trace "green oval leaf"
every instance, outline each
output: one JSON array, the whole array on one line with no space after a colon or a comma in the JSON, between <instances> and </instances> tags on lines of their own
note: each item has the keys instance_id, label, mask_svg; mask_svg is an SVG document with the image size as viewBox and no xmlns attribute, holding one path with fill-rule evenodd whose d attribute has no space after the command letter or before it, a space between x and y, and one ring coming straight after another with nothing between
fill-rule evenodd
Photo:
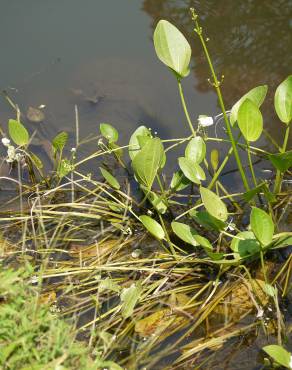
<instances>
[{"instance_id":1,"label":"green oval leaf","mask_svg":"<svg viewBox=\"0 0 292 370\"><path fill-rule=\"evenodd\" d=\"M29 136L28 132L24 126L24 125L19 122L15 120L10 119L8 123L9 135L16 145L21 146L27 145L29 141Z\"/></svg>"},{"instance_id":2,"label":"green oval leaf","mask_svg":"<svg viewBox=\"0 0 292 370\"><path fill-rule=\"evenodd\" d=\"M55 153L57 150L62 151L64 148L68 140L68 133L63 131L56 135L54 139L52 141L52 145Z\"/></svg>"},{"instance_id":3,"label":"green oval leaf","mask_svg":"<svg viewBox=\"0 0 292 370\"><path fill-rule=\"evenodd\" d=\"M210 160L211 164L212 167L214 172L216 171L219 165L219 151L216 149L212 149L210 156Z\"/></svg>"},{"instance_id":4,"label":"green oval leaf","mask_svg":"<svg viewBox=\"0 0 292 370\"><path fill-rule=\"evenodd\" d=\"M132 162L132 166L138 181L147 188L149 189L151 188L158 171L161 167L164 157L164 149L160 139L158 138L151 138L134 158Z\"/></svg>"},{"instance_id":5,"label":"green oval leaf","mask_svg":"<svg viewBox=\"0 0 292 370\"><path fill-rule=\"evenodd\" d=\"M104 136L109 142L110 143L114 143L118 140L119 134L118 136L118 131L111 125L107 123L101 123L100 126L100 131L103 137Z\"/></svg>"},{"instance_id":6,"label":"green oval leaf","mask_svg":"<svg viewBox=\"0 0 292 370\"><path fill-rule=\"evenodd\" d=\"M197 184L201 184L201 180L205 180L206 178L205 174L203 170L200 165L185 157L180 157L178 160L179 166L181 170L185 176L187 178L191 181Z\"/></svg>"},{"instance_id":7,"label":"green oval leaf","mask_svg":"<svg viewBox=\"0 0 292 370\"><path fill-rule=\"evenodd\" d=\"M146 229L155 237L160 240L164 239L165 238L165 234L163 229L162 227L157 221L146 215L143 215L139 217L140 220Z\"/></svg>"},{"instance_id":8,"label":"green oval leaf","mask_svg":"<svg viewBox=\"0 0 292 370\"><path fill-rule=\"evenodd\" d=\"M263 350L270 356L279 364L289 369L291 369L291 362L292 354L290 353L285 349L281 346L277 345L269 345L264 347L263 346Z\"/></svg>"},{"instance_id":9,"label":"green oval leaf","mask_svg":"<svg viewBox=\"0 0 292 370\"><path fill-rule=\"evenodd\" d=\"M141 283L136 283L138 284L133 284L128 288L124 288L122 291L120 296L122 304L121 311L123 318L127 318L132 316L135 307L140 298L142 290Z\"/></svg>"},{"instance_id":10,"label":"green oval leaf","mask_svg":"<svg viewBox=\"0 0 292 370\"><path fill-rule=\"evenodd\" d=\"M292 75L290 75L278 86L275 93L274 102L276 112L280 120L284 123L288 124L291 122L292 118Z\"/></svg>"},{"instance_id":11,"label":"green oval leaf","mask_svg":"<svg viewBox=\"0 0 292 370\"><path fill-rule=\"evenodd\" d=\"M166 212L168 207L166 202L162 197L155 194L154 192L150 191L150 193L147 189L148 197L148 199L151 203L155 209L158 213L163 214Z\"/></svg>"},{"instance_id":12,"label":"green oval leaf","mask_svg":"<svg viewBox=\"0 0 292 370\"><path fill-rule=\"evenodd\" d=\"M238 125L244 137L248 141L254 141L258 140L262 133L263 129L263 120L262 115L259 109L256 104L251 101L250 99L246 99L241 105L238 111Z\"/></svg>"},{"instance_id":13,"label":"green oval leaf","mask_svg":"<svg viewBox=\"0 0 292 370\"><path fill-rule=\"evenodd\" d=\"M249 99L259 108L263 102L266 96L268 88L267 85L262 85L257 87L256 87L251 90L241 97L233 107L232 106L230 117L230 121L233 126L236 121L237 121L238 111L242 103L247 99Z\"/></svg>"},{"instance_id":14,"label":"green oval leaf","mask_svg":"<svg viewBox=\"0 0 292 370\"><path fill-rule=\"evenodd\" d=\"M202 137L198 136L196 137L191 139L187 146L185 150L185 157L193 161L198 164L199 164L204 160L206 153L206 145Z\"/></svg>"},{"instance_id":15,"label":"green oval leaf","mask_svg":"<svg viewBox=\"0 0 292 370\"><path fill-rule=\"evenodd\" d=\"M251 255L259 252L260 250L260 245L255 236L253 232L249 231L245 231L238 233L232 240L230 247L234 252L239 254L241 258L242 257L246 257L247 255Z\"/></svg>"},{"instance_id":16,"label":"green oval leaf","mask_svg":"<svg viewBox=\"0 0 292 370\"><path fill-rule=\"evenodd\" d=\"M265 246L271 243L274 232L274 224L271 216L264 211L258 208L254 207L251 212L250 218L250 222L251 228L256 237L263 246Z\"/></svg>"},{"instance_id":17,"label":"green oval leaf","mask_svg":"<svg viewBox=\"0 0 292 370\"><path fill-rule=\"evenodd\" d=\"M186 224L174 221L171 224L172 229L175 234L182 240L185 242L194 246L198 246L199 244L195 239L194 237L197 233L197 231L188 225Z\"/></svg>"},{"instance_id":18,"label":"green oval leaf","mask_svg":"<svg viewBox=\"0 0 292 370\"><path fill-rule=\"evenodd\" d=\"M178 171L173 174L173 176L170 185L171 189L176 190L174 191L179 191L184 189L191 183L189 179L186 178L181 170Z\"/></svg>"},{"instance_id":19,"label":"green oval leaf","mask_svg":"<svg viewBox=\"0 0 292 370\"><path fill-rule=\"evenodd\" d=\"M226 221L226 220L228 216L228 212L225 204L215 193L208 189L203 187L200 187L200 192L202 201L207 211L214 217L222 221Z\"/></svg>"},{"instance_id":20,"label":"green oval leaf","mask_svg":"<svg viewBox=\"0 0 292 370\"><path fill-rule=\"evenodd\" d=\"M30 157L32 161L36 168L38 168L40 171L43 167L43 164L40 158L35 154L31 152L29 152Z\"/></svg>"},{"instance_id":21,"label":"green oval leaf","mask_svg":"<svg viewBox=\"0 0 292 370\"><path fill-rule=\"evenodd\" d=\"M105 169L101 167L99 167L100 171L101 171L102 175L109 184L110 185L115 189L119 190L120 189L120 185L116 178L109 172Z\"/></svg>"},{"instance_id":22,"label":"green oval leaf","mask_svg":"<svg viewBox=\"0 0 292 370\"><path fill-rule=\"evenodd\" d=\"M137 128L132 135L129 142L129 155L132 161L137 154L138 154L141 149L140 142L141 144L141 140L144 140L140 137L145 137L150 138L152 137L151 133L148 128L145 127L145 126L141 126Z\"/></svg>"},{"instance_id":23,"label":"green oval leaf","mask_svg":"<svg viewBox=\"0 0 292 370\"><path fill-rule=\"evenodd\" d=\"M226 223L216 218L211 215L206 211L199 211L193 210L189 212L190 216L195 219L196 222L205 228L209 230L213 230L220 231L225 229L227 225L226 224Z\"/></svg>"},{"instance_id":24,"label":"green oval leaf","mask_svg":"<svg viewBox=\"0 0 292 370\"><path fill-rule=\"evenodd\" d=\"M189 67L191 55L191 48L188 42L182 33L173 25L169 22L165 20L160 20L158 23L154 32L154 45L158 58L166 65L174 71L181 78L186 77L189 73Z\"/></svg>"}]
</instances>

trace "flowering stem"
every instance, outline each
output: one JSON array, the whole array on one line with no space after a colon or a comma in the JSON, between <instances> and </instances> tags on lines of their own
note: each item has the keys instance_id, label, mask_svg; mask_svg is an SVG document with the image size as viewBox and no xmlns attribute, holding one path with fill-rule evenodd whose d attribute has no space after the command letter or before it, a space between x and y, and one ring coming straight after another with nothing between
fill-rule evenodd
<instances>
[{"instance_id":1,"label":"flowering stem","mask_svg":"<svg viewBox=\"0 0 292 370\"><path fill-rule=\"evenodd\" d=\"M199 25L198 21L198 17L195 13L194 9L191 9L192 17L195 23L195 31L198 35L200 40L207 60L210 68L213 79L213 85L216 91L221 109L223 114L224 120L226 125L227 133L231 142L234 154L237 164L239 170L242 178L243 184L246 190L250 190L247 179L245 175L241 161L237 150L236 143L234 139L229 121L227 116L221 91L220 86L221 82L218 81L211 59L204 39L202 33L202 29Z\"/></svg>"}]
</instances>

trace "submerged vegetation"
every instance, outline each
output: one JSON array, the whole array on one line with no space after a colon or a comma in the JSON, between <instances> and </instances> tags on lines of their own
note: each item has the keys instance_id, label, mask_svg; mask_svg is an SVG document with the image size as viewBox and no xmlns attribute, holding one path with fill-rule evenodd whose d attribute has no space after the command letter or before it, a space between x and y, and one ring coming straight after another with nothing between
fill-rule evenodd
<instances>
[{"instance_id":1,"label":"submerged vegetation","mask_svg":"<svg viewBox=\"0 0 292 370\"><path fill-rule=\"evenodd\" d=\"M16 118L8 122L9 138L2 131L2 142L7 150L6 160L18 173L18 178L5 178L18 186L19 209L1 213L1 259L2 269L0 296L0 318L7 326L0 330L1 365L4 369L37 368L181 369L215 367L222 351L230 358L260 337L262 364L269 366L272 360L291 369L291 355L285 348L291 337L291 278L291 260L292 230L284 225L291 209L291 183L292 151L287 148L292 117L292 74L280 83L274 94L274 105L279 121L275 123L286 131L281 145L268 135L275 152L269 152L255 145L265 131L261 108L267 93L268 85L254 87L227 111L221 89L222 80L216 74L198 16L192 8L191 14L195 32L201 43L211 74L209 82L216 91L221 112L219 116L225 125L226 138L210 137L207 129L217 121L212 117L201 115L196 126L188 112L182 82L189 74L191 47L182 33L168 21L161 20L154 31L154 45L158 57L174 75L190 136L183 138L163 140L155 135L145 126L138 127L131 137L128 145L120 146L118 130L108 123L101 123L97 151L85 158L79 158L78 152L80 147L97 137L80 139L78 117L76 113L76 147L67 150L68 133L60 132L51 143L52 172L46 171L40 158L30 150L31 136L21 121L21 113L17 105L8 98L16 113ZM240 177L235 192L230 192L222 183L220 178L227 163L234 156ZM184 147L184 156L176 158L178 169L169 180L166 174L168 152ZM255 162L259 159L275 170L265 177L257 176ZM217 150L208 151L208 144L215 141L228 147L228 154L223 159ZM94 173L88 174L82 170L84 163L93 163Z\"/></svg>"}]
</instances>

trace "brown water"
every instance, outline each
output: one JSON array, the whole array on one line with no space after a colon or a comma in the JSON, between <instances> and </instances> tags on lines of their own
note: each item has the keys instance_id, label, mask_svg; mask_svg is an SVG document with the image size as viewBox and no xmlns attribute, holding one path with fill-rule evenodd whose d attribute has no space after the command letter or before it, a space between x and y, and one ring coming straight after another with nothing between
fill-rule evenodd
<instances>
[{"instance_id":1,"label":"brown water","mask_svg":"<svg viewBox=\"0 0 292 370\"><path fill-rule=\"evenodd\" d=\"M59 130L67 130L70 134L70 144L74 147L74 105L78 104L81 136L85 137L90 134L98 134L99 122L109 122L119 129L122 143L127 142L130 135L137 126L144 124L156 131L161 138L181 137L189 134L180 102L175 80L170 72L157 60L152 41L153 28L158 20L162 18L170 20L180 28L191 43L193 51L192 72L183 84L190 113L194 122L199 114L215 115L220 113L215 94L207 80L210 74L204 59L201 48L193 32L188 9L193 5L201 16L203 27L209 39L209 47L219 76L225 74L223 89L226 107L230 109L237 99L250 89L260 84L269 84L269 92L267 100L263 107L265 122L271 135L280 143L283 139L282 124L275 118L272 103L274 89L291 71L292 0L134 0L53 0L49 1L29 0L1 0L0 15L0 90L5 89L19 105L23 113L30 106L46 105L45 111L46 119L40 126L25 121L31 131L37 128L43 137L52 138ZM0 125L6 131L8 118L14 117L14 113L5 100L0 98ZM249 356L249 362L240 368L250 369L257 368L257 355L259 348L245 349L240 353ZM235 357L226 368L235 368L241 357ZM84 155L97 147L93 143L82 149ZM96 104L88 102L86 98L99 100ZM260 144L272 148L263 139ZM231 161L226 169L231 169L235 164ZM217 133L224 134L220 124ZM219 147L221 152L227 149Z\"/></svg>"}]
</instances>

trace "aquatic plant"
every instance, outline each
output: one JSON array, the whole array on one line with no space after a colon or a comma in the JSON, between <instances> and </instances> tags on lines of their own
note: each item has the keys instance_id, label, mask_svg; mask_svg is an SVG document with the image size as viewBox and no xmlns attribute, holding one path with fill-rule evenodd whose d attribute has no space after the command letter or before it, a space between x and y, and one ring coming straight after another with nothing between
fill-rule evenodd
<instances>
[{"instance_id":1,"label":"aquatic plant","mask_svg":"<svg viewBox=\"0 0 292 370\"><path fill-rule=\"evenodd\" d=\"M287 148L292 116L292 75L280 83L274 95L274 107L281 124L286 130L281 146L272 140L276 153L271 153L253 144L261 138L264 126L261 108L266 96L268 87L263 85L252 88L227 111L221 89L223 79L218 79L197 14L191 9L194 30L201 43L211 75L209 82L216 91L227 134L224 138L208 136L208 127L214 124L213 117L201 115L196 126L188 111L182 82L188 75L191 57L191 47L182 33L168 21L161 20L154 31L154 45L158 58L169 68L177 82L180 99L190 133L188 137L166 140L159 138L145 126L138 127L132 135L127 146L119 146L119 130L109 123L101 123L97 151L83 160L78 157L79 148L91 139L80 140L78 119L76 119L76 148L67 149L68 134L60 132L51 142L53 166L52 174L45 173L41 159L29 150L31 136L20 120L21 115L16 104L16 119L8 122L9 138L3 134L2 142L7 150L6 160L17 168L20 205L19 211L0 217L3 224L3 258L33 259L34 272L40 281L49 283L41 285L43 294L51 289L49 281L55 281L52 288L56 295L57 306L62 307L61 317L89 315L90 319L77 325L76 331L86 336L91 354L106 361L114 360L118 365L107 363L111 369L115 366L160 368L169 354L174 356L174 368L203 361L198 355L202 351L216 348L229 339L263 326L264 330L269 308L275 308L271 332L276 332L278 344L282 345L285 334L279 300L291 293L291 254L280 264L270 265L268 256L292 245L292 230L280 231L280 224L291 201L291 183L292 151ZM235 193L230 193L219 180L231 156L235 157L241 180ZM169 180L164 173L167 163L168 152L184 145L184 156L177 157L177 169ZM275 177L257 178L254 162L257 157L275 169ZM214 149L208 161L208 144L212 141L224 144L229 150L222 160ZM99 170L92 174L82 174L82 164L93 160L99 163ZM235 326L252 312L256 312L255 321L240 327ZM117 177L108 158L124 172L124 177ZM27 169L31 184L23 183L22 169ZM131 193L131 184L134 180L139 190ZM12 246L10 235L19 229ZM244 168L243 155L247 157L248 167ZM210 329L209 320L215 320L214 328Z\"/></svg>"}]
</instances>

